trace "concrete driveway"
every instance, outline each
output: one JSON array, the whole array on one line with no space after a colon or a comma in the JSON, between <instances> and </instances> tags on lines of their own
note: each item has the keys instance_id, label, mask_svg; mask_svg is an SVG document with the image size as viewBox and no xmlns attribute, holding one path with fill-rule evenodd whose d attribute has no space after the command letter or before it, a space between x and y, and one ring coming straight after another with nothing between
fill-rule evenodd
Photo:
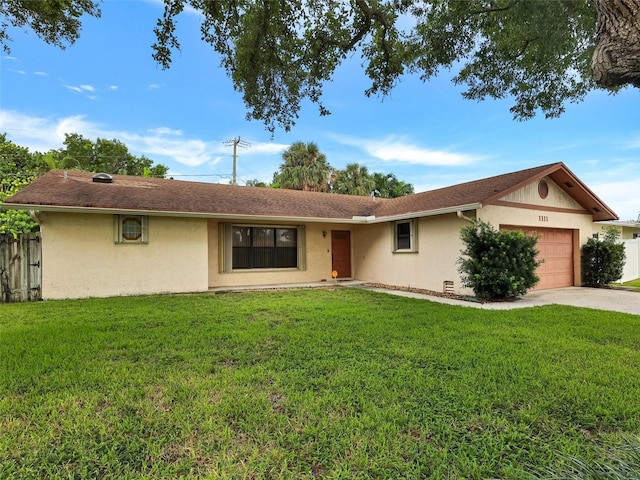
<instances>
[{"instance_id":1,"label":"concrete driveway","mask_svg":"<svg viewBox=\"0 0 640 480\"><path fill-rule=\"evenodd\" d=\"M521 298L511 302L503 302L481 303L426 295L417 293L373 288L370 289L407 297L428 299L436 302L491 310L505 310L555 304L574 306L621 312L640 316L640 292L612 289L601 289L577 287L570 287L556 289L536 291L531 292Z\"/></svg>"},{"instance_id":2,"label":"concrete driveway","mask_svg":"<svg viewBox=\"0 0 640 480\"><path fill-rule=\"evenodd\" d=\"M591 308L640 315L640 292L616 289L607 289L576 287L563 288L547 290L535 291L528 293L521 301L538 305L545 304L557 304Z\"/></svg>"}]
</instances>

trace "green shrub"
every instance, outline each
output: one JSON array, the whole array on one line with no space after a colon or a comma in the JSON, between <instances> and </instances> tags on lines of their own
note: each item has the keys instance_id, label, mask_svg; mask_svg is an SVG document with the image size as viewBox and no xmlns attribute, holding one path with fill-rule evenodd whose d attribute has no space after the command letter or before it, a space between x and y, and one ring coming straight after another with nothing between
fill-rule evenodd
<instances>
[{"instance_id":1,"label":"green shrub","mask_svg":"<svg viewBox=\"0 0 640 480\"><path fill-rule=\"evenodd\" d=\"M582 248L582 253L581 258L582 262L583 284L587 286L596 287L603 287L622 278L625 261L625 249L624 244L618 243L619 233L617 229L613 228L605 228L604 239L590 238Z\"/></svg>"},{"instance_id":2,"label":"green shrub","mask_svg":"<svg viewBox=\"0 0 640 480\"><path fill-rule=\"evenodd\" d=\"M535 247L537 241L537 237L525 235L522 231L497 231L490 224L478 220L472 225L461 229L461 237L465 245L458 263L463 285L472 289L477 297L484 300L514 298L523 294L538 283L539 279L535 272L540 263L536 258L538 251Z\"/></svg>"}]
</instances>

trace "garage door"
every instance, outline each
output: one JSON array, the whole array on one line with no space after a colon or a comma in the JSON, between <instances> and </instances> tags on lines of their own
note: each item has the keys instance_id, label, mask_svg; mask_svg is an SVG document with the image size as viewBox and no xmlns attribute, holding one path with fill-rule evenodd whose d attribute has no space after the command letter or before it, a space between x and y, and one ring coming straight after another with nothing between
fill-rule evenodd
<instances>
[{"instance_id":1,"label":"garage door","mask_svg":"<svg viewBox=\"0 0 640 480\"><path fill-rule=\"evenodd\" d=\"M574 286L573 231L568 229L558 229L509 226L502 228L512 230L521 230L528 234L536 234L540 235L536 248L540 251L539 258L544 261L538 268L537 273L541 280L534 289L538 290Z\"/></svg>"}]
</instances>

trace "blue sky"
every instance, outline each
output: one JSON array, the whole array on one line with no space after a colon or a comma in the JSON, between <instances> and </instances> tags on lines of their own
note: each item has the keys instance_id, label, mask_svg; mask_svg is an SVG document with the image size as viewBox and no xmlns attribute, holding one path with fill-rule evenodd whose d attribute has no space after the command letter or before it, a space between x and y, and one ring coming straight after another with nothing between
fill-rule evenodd
<instances>
[{"instance_id":1,"label":"blue sky","mask_svg":"<svg viewBox=\"0 0 640 480\"><path fill-rule=\"evenodd\" d=\"M12 30L11 54L0 53L0 129L15 143L37 151L61 148L65 133L79 133L91 139L105 138L122 140L132 152L168 166L174 178L229 183L232 170L232 149L224 143L238 136L252 145L238 152L238 183L253 179L269 182L281 163L281 154L293 141L316 142L332 166L339 168L356 161L373 172L393 173L422 191L558 161L563 162L624 220L636 219L640 211L640 90L628 87L615 96L602 91L592 92L582 103L568 105L566 113L559 119L536 118L526 122L514 121L509 111L511 99L474 102L462 99L462 88L452 85L448 71L426 84L415 77L405 77L388 98L366 97L363 92L369 85L356 56L348 60L326 86L323 102L333 115L320 118L316 105L304 104L298 122L289 133L281 129L272 136L260 122L246 120L241 94L234 90L211 47L199 39L199 16L189 11L179 16L178 33L183 51L174 53L171 70L162 70L151 57L155 23L164 8L158 0L104 1L101 19L85 18L80 39L64 51L46 44L30 32Z\"/></svg>"}]
</instances>

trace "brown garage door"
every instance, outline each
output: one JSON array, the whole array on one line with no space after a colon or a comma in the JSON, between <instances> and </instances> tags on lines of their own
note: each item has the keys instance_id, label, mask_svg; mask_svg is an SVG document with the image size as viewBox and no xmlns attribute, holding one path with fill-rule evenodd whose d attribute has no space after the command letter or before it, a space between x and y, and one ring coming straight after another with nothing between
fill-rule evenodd
<instances>
[{"instance_id":1,"label":"brown garage door","mask_svg":"<svg viewBox=\"0 0 640 480\"><path fill-rule=\"evenodd\" d=\"M539 256L543 261L537 271L540 281L535 288L537 290L574 286L573 231L568 229L535 228L527 227L508 226L501 228L511 230L521 230L528 234L536 234L540 235L536 248L540 251Z\"/></svg>"}]
</instances>

